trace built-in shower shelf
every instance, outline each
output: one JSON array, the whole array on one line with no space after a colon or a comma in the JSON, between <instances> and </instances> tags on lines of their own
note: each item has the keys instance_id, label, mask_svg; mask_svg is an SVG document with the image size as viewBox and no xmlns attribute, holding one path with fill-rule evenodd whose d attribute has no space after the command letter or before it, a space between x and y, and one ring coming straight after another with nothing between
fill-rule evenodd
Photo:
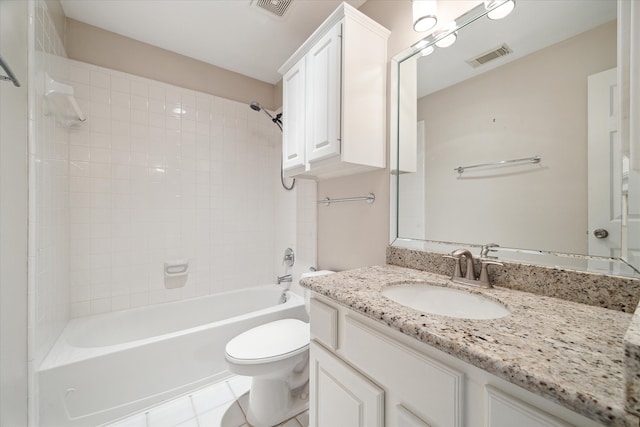
<instances>
[{"instance_id":1,"label":"built-in shower shelf","mask_svg":"<svg viewBox=\"0 0 640 427\"><path fill-rule=\"evenodd\" d=\"M86 117L82 111L74 95L74 90L72 86L59 82L55 80L45 73L45 87L44 96L46 103L45 115L49 115L53 114L60 123L67 127L77 123L86 121Z\"/></svg>"}]
</instances>

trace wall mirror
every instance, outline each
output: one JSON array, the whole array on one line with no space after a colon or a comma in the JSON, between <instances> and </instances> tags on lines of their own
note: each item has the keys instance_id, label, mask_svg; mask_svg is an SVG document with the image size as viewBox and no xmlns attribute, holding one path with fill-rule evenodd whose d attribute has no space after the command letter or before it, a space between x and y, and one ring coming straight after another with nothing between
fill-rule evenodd
<instances>
[{"instance_id":1,"label":"wall mirror","mask_svg":"<svg viewBox=\"0 0 640 427\"><path fill-rule=\"evenodd\" d=\"M496 242L500 247L496 255L504 259L636 277L640 268L640 172L629 169L628 148L620 137L618 112L616 0L518 0L512 13L501 20L489 20L483 3L457 19L454 27L427 37L392 59L393 103L391 126L392 245L446 252L461 246L474 247Z\"/></svg>"}]
</instances>

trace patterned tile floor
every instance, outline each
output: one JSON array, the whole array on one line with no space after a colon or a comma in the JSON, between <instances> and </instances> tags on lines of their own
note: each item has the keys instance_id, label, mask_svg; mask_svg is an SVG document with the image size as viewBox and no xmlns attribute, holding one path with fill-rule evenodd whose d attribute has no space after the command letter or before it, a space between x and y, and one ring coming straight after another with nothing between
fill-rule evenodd
<instances>
[{"instance_id":1,"label":"patterned tile floor","mask_svg":"<svg viewBox=\"0 0 640 427\"><path fill-rule=\"evenodd\" d=\"M248 400L248 392L251 381L250 377L236 376L199 390L193 393L162 404L109 425L108 427L249 427L245 416ZM279 427L308 427L308 410L277 426Z\"/></svg>"}]
</instances>

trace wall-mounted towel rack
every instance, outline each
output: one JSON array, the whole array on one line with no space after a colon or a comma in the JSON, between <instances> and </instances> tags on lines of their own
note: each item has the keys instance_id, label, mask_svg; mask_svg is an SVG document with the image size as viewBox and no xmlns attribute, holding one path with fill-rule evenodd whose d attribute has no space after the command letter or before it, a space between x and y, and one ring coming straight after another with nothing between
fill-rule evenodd
<instances>
[{"instance_id":1,"label":"wall-mounted towel rack","mask_svg":"<svg viewBox=\"0 0 640 427\"><path fill-rule=\"evenodd\" d=\"M521 163L538 163L541 161L541 157L537 155L531 157L525 158L506 160L499 161L481 164L472 165L468 166L459 166L453 169L460 174L461 174L467 169L482 167L493 166L499 166L508 164Z\"/></svg>"},{"instance_id":2,"label":"wall-mounted towel rack","mask_svg":"<svg viewBox=\"0 0 640 427\"><path fill-rule=\"evenodd\" d=\"M86 118L79 106L74 96L74 91L72 86L61 83L52 79L49 75L45 73L45 91L44 95L48 102L50 111L52 109L57 118L61 120L67 126L75 121L85 122Z\"/></svg>"},{"instance_id":3,"label":"wall-mounted towel rack","mask_svg":"<svg viewBox=\"0 0 640 427\"><path fill-rule=\"evenodd\" d=\"M326 207L333 203L349 202L358 201L365 201L369 204L374 203L375 199L375 195L372 193L370 193L366 196L360 197L342 198L332 199L328 197L322 200L317 201L317 204L324 204Z\"/></svg>"},{"instance_id":4,"label":"wall-mounted towel rack","mask_svg":"<svg viewBox=\"0 0 640 427\"><path fill-rule=\"evenodd\" d=\"M21 86L18 80L8 65L3 59L0 55L0 66L4 71L7 75L6 76L2 75L0 75L0 80L4 81L8 81L13 82L14 86L19 87Z\"/></svg>"}]
</instances>

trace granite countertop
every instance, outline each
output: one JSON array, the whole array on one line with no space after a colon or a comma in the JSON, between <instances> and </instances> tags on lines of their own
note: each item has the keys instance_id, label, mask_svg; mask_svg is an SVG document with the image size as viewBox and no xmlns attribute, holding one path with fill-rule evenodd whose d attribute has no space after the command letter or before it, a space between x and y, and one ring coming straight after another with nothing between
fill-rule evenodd
<instances>
[{"instance_id":1,"label":"granite countertop","mask_svg":"<svg viewBox=\"0 0 640 427\"><path fill-rule=\"evenodd\" d=\"M388 265L357 269L334 274L303 279L301 285L386 325L495 375L606 425L619 426L638 426L638 418L625 411L625 391L623 375L625 359L623 337L632 320L632 314L504 288L478 289L451 283L448 277L428 272ZM507 306L511 314L503 318L488 320L459 319L420 312L383 297L379 291L385 286L402 283L424 281L484 295Z\"/></svg>"}]
</instances>

